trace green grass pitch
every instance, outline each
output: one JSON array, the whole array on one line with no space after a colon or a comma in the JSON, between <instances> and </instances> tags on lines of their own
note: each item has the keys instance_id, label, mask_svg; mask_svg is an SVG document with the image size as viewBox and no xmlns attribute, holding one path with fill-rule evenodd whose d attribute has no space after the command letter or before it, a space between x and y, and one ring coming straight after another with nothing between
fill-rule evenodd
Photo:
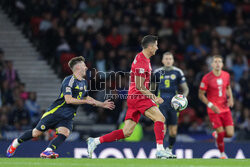
<instances>
[{"instance_id":1,"label":"green grass pitch","mask_svg":"<svg viewBox=\"0 0 250 167\"><path fill-rule=\"evenodd\" d=\"M224 160L218 159L168 159L164 160L152 159L81 159L65 158L51 159L29 158L9 158L11 159L4 158L0 158L0 167L57 167L112 167L195 167L236 167L245 167L250 166L250 159L244 159L240 160L234 159L228 159Z\"/></svg>"}]
</instances>

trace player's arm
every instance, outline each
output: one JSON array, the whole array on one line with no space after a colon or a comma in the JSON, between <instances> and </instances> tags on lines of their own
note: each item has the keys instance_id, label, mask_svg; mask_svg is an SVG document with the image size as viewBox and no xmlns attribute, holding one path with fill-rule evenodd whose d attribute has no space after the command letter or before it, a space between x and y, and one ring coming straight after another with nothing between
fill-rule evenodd
<instances>
[{"instance_id":1,"label":"player's arm","mask_svg":"<svg viewBox=\"0 0 250 167\"><path fill-rule=\"evenodd\" d=\"M135 81L136 87L141 93L154 101L158 104L162 104L164 101L161 97L157 97L153 94L144 86L145 78L140 76L135 76Z\"/></svg>"},{"instance_id":2,"label":"player's arm","mask_svg":"<svg viewBox=\"0 0 250 167\"><path fill-rule=\"evenodd\" d=\"M207 107L211 108L214 112L218 114L219 112L220 114L220 112L219 108L209 101L205 95L206 91L204 90L199 89L199 95L198 95L200 100L206 105L207 105Z\"/></svg>"},{"instance_id":3,"label":"player's arm","mask_svg":"<svg viewBox=\"0 0 250 167\"><path fill-rule=\"evenodd\" d=\"M72 95L66 94L68 95L64 95L65 102L68 104L80 105L81 104L88 104L92 105L91 101L90 101L86 99L81 99L73 98Z\"/></svg>"},{"instance_id":4,"label":"player's arm","mask_svg":"<svg viewBox=\"0 0 250 167\"><path fill-rule=\"evenodd\" d=\"M181 84L180 85L180 86L182 90L184 96L187 97L189 93L189 89L187 83L185 82Z\"/></svg>"},{"instance_id":5,"label":"player's arm","mask_svg":"<svg viewBox=\"0 0 250 167\"><path fill-rule=\"evenodd\" d=\"M228 105L229 107L233 107L234 103L234 101L232 91L230 84L228 87L227 85L226 92L226 93L228 97Z\"/></svg>"},{"instance_id":6,"label":"player's arm","mask_svg":"<svg viewBox=\"0 0 250 167\"><path fill-rule=\"evenodd\" d=\"M114 102L109 99L104 101L105 102L98 101L93 98L89 96L87 96L86 99L91 102L92 102L92 105L98 107L104 108L112 110L115 108Z\"/></svg>"}]
</instances>

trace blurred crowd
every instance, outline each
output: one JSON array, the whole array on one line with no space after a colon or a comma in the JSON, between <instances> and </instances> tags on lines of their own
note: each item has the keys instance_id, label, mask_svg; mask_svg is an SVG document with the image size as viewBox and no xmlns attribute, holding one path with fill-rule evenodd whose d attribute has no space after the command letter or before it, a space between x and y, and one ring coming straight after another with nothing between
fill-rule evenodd
<instances>
[{"instance_id":1,"label":"blurred crowd","mask_svg":"<svg viewBox=\"0 0 250 167\"><path fill-rule=\"evenodd\" d=\"M5 135L4 133L8 131L18 131L25 130L29 128L39 119L40 115L40 108L36 101L36 92L27 92L25 89L25 84L21 82L17 72L13 67L13 62L9 60L5 60L4 52L0 47L0 83L1 87L0 92L0 139Z\"/></svg>"},{"instance_id":2,"label":"blurred crowd","mask_svg":"<svg viewBox=\"0 0 250 167\"><path fill-rule=\"evenodd\" d=\"M231 75L231 84L235 101L235 105L232 109L238 139L250 139L250 91L250 79L249 74L250 52L250 5L247 0L204 0L198 1L192 0L120 0L15 0L1 2L1 4L10 17L23 32L33 43L55 70L61 78L71 73L65 62L69 57L84 56L89 70L88 77L90 81L96 73L92 69L105 72L116 71L129 72L131 64L136 54L141 50L140 41L144 35L151 34L159 36L159 49L156 54L151 60L153 70L162 66L161 57L164 52L171 51L175 58L175 65L184 71L190 91L189 98L189 107L181 113L179 121L179 133L189 133L208 132L211 128L205 106L198 100L198 89L202 76L211 70L210 65L212 55L219 54L224 57L224 67ZM106 112L100 108L95 108L95 112L89 112L85 109L88 114L92 114L96 123L118 123L123 117L126 110L126 99L114 99L116 103L116 112ZM122 88L128 88L128 75L121 75L122 85L116 90L111 89L115 86L115 77L99 75L94 84L104 82L107 78L111 80L104 87L100 85L99 89L106 89L106 91L91 91L90 95L103 102L106 93L122 95L128 93ZM143 117L142 125L145 130L152 130L152 125ZM18 107L24 106L24 99L20 100L14 100L10 103ZM6 88L12 86L5 79L2 83L2 98ZM1 123L8 118L5 113L8 107L2 107ZM11 91L15 92L24 86L22 85L12 87ZM19 121L29 126L30 117L27 117L25 121ZM24 111L29 115L30 111ZM32 99L31 95L26 96ZM8 121L13 123L12 119Z\"/></svg>"}]
</instances>

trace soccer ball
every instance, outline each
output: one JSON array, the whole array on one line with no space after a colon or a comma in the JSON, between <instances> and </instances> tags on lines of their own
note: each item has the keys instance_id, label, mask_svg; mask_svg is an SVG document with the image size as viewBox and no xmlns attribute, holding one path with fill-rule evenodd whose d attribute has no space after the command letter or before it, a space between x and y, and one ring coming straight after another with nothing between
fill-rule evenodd
<instances>
[{"instance_id":1,"label":"soccer ball","mask_svg":"<svg viewBox=\"0 0 250 167\"><path fill-rule=\"evenodd\" d=\"M174 96L171 101L171 105L176 111L180 111L184 110L187 106L188 105L188 101L186 97L184 95L178 94Z\"/></svg>"}]
</instances>

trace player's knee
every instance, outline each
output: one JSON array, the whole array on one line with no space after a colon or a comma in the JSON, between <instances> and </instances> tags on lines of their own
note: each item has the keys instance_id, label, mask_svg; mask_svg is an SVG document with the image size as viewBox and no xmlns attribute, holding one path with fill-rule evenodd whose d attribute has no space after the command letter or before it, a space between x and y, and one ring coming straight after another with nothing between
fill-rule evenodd
<instances>
[{"instance_id":1,"label":"player's knee","mask_svg":"<svg viewBox=\"0 0 250 167\"><path fill-rule=\"evenodd\" d=\"M32 133L32 137L36 137L35 138L40 136L44 133L43 132L36 129L33 129Z\"/></svg>"},{"instance_id":2,"label":"player's knee","mask_svg":"<svg viewBox=\"0 0 250 167\"><path fill-rule=\"evenodd\" d=\"M176 131L172 131L174 132L169 132L169 135L172 137L176 137L177 133Z\"/></svg>"},{"instance_id":3,"label":"player's knee","mask_svg":"<svg viewBox=\"0 0 250 167\"><path fill-rule=\"evenodd\" d=\"M165 117L162 115L158 115L156 118L156 120L154 122L158 121L166 123L165 122Z\"/></svg>"},{"instance_id":4,"label":"player's knee","mask_svg":"<svg viewBox=\"0 0 250 167\"><path fill-rule=\"evenodd\" d=\"M123 129L123 131L125 138L130 137L132 135L133 131L134 130L128 129Z\"/></svg>"},{"instance_id":5,"label":"player's knee","mask_svg":"<svg viewBox=\"0 0 250 167\"><path fill-rule=\"evenodd\" d=\"M234 132L226 132L227 137L229 137L229 138L234 136Z\"/></svg>"},{"instance_id":6,"label":"player's knee","mask_svg":"<svg viewBox=\"0 0 250 167\"><path fill-rule=\"evenodd\" d=\"M69 131L62 131L64 132L59 132L59 134L61 134L65 136L67 139L69 137L70 133Z\"/></svg>"}]
</instances>

